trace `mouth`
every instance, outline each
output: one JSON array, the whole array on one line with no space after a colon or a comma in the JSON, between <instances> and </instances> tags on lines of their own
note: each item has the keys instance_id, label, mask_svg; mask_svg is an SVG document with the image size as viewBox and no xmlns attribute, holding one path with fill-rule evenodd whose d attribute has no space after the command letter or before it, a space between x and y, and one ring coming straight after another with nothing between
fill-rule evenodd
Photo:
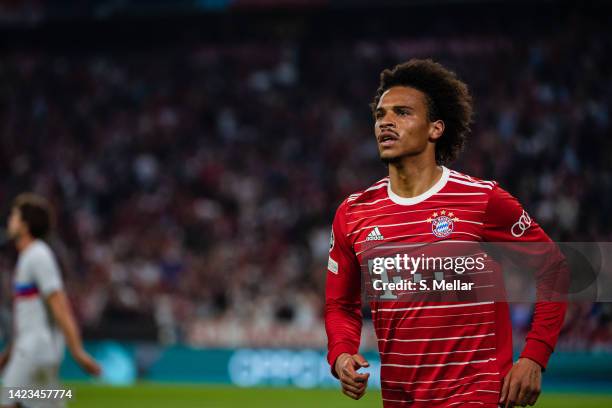
<instances>
[{"instance_id":1,"label":"mouth","mask_svg":"<svg viewBox=\"0 0 612 408\"><path fill-rule=\"evenodd\" d=\"M395 132L389 131L384 131L379 134L378 139L379 145L383 147L389 147L396 143L399 139L399 137Z\"/></svg>"}]
</instances>

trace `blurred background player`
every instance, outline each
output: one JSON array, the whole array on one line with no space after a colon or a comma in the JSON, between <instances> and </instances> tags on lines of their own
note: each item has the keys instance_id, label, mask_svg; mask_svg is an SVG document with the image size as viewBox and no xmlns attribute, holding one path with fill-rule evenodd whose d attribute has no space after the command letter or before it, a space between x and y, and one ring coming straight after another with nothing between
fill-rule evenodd
<instances>
[{"instance_id":1,"label":"blurred background player","mask_svg":"<svg viewBox=\"0 0 612 408\"><path fill-rule=\"evenodd\" d=\"M58 374L66 345L76 362L89 374L99 375L101 370L98 364L83 348L81 337L64 290L59 266L51 249L44 239L49 233L52 222L51 211L48 203L42 196L26 193L18 196L14 201L8 222L8 236L13 240L19 255L14 278L14 331L12 340L7 349L0 356L0 369L5 368L3 378L2 407L18 406L15 400L9 399L7 388L17 387L27 389L57 389L59 385ZM26 406L36 406L36 401L28 401Z\"/></svg>"}]
</instances>

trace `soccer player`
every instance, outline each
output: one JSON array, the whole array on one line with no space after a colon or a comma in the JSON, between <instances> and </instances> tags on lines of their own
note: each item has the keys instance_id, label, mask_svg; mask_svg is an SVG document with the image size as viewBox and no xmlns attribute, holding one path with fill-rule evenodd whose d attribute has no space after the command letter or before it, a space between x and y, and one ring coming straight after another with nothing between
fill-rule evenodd
<instances>
[{"instance_id":1,"label":"soccer player","mask_svg":"<svg viewBox=\"0 0 612 408\"><path fill-rule=\"evenodd\" d=\"M443 66L430 60L414 59L383 72L372 106L375 122L375 134L380 157L388 167L389 175L363 191L349 195L338 208L333 222L326 287L325 321L328 338L328 359L334 375L340 379L343 393L358 400L365 392L369 375L358 371L369 364L358 352L362 324L360 270L363 252L375 244L414 244L449 240L483 242L550 242L549 238L513 197L494 182L481 180L444 167L458 155L469 132L472 113L472 102L467 86ZM491 301L446 303L373 301L371 307L381 361L381 378L383 405L387 408L476 406L489 407L535 404L541 389L541 375L555 346L567 306L562 302L537 302L531 328L519 359L512 364L511 325L507 303ZM439 216L451 217L440 223Z\"/></svg>"},{"instance_id":2,"label":"soccer player","mask_svg":"<svg viewBox=\"0 0 612 408\"><path fill-rule=\"evenodd\" d=\"M14 201L8 222L8 234L15 244L19 254L14 281L14 330L12 342L4 353L0 354L0 370L6 366L2 385L4 389L0 403L1 407L13 407L20 403L26 406L37 406L35 400L17 401L10 399L7 388L17 387L23 389L57 389L59 385L58 372L63 356L65 343L77 363L89 374L99 375L101 370L98 364L83 348L81 337L74 319L64 290L59 268L53 253L43 239L48 234L51 224L50 208L45 198L32 194L26 193L18 196ZM45 401L46 406L61 406L61 404L52 405L53 401Z\"/></svg>"}]
</instances>

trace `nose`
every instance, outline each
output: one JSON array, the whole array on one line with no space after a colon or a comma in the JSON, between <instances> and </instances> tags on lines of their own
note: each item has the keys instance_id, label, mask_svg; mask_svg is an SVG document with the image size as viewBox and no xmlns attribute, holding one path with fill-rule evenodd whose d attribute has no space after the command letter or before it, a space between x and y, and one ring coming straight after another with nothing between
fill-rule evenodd
<instances>
[{"instance_id":1,"label":"nose","mask_svg":"<svg viewBox=\"0 0 612 408\"><path fill-rule=\"evenodd\" d=\"M389 114L385 114L383 118L381 118L378 125L380 129L380 130L391 129L395 128L395 122Z\"/></svg>"},{"instance_id":2,"label":"nose","mask_svg":"<svg viewBox=\"0 0 612 408\"><path fill-rule=\"evenodd\" d=\"M393 112L392 110L386 110L383 115L378 121L378 127L382 130L390 128L395 128L395 122Z\"/></svg>"}]
</instances>

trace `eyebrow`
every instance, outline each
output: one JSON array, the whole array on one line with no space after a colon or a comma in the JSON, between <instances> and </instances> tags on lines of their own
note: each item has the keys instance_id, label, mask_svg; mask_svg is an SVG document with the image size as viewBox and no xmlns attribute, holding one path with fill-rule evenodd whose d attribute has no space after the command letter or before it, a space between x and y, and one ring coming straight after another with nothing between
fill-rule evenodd
<instances>
[{"instance_id":1,"label":"eyebrow","mask_svg":"<svg viewBox=\"0 0 612 408\"><path fill-rule=\"evenodd\" d=\"M398 109L398 108L402 109L406 109L412 111L414 111L414 107L407 105L395 105L388 107L391 109ZM378 113L387 109L389 109L381 106L376 108L374 113Z\"/></svg>"}]
</instances>

